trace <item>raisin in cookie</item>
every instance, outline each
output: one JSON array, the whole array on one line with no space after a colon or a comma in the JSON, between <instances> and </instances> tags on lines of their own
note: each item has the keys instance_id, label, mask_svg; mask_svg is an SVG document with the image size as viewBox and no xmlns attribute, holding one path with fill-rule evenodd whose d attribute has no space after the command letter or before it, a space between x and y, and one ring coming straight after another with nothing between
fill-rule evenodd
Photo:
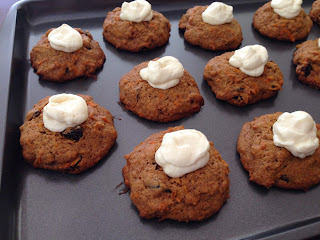
<instances>
[{"instance_id":1,"label":"raisin in cookie","mask_svg":"<svg viewBox=\"0 0 320 240\"><path fill-rule=\"evenodd\" d=\"M200 111L201 107L204 103L204 101L199 91L197 84L190 74L184 69L184 74L177 85L165 90L152 87L149 83L141 78L140 74L140 70L147 67L149 61L139 64L121 78L119 83L120 95L120 100L126 109L133 112L139 116L153 121L166 122L174 121L193 114Z\"/></svg>"},{"instance_id":2,"label":"raisin in cookie","mask_svg":"<svg viewBox=\"0 0 320 240\"><path fill-rule=\"evenodd\" d=\"M121 8L117 7L112 11L108 13L104 21L103 26L103 33L104 39L116 47L116 48L133 52L138 52L144 50L149 50L154 48L159 47L167 43L169 39L170 34L171 26L168 19L163 16L162 14L152 10L153 17L150 21L134 22L126 20L121 20L120 17Z\"/></svg>"},{"instance_id":3,"label":"raisin in cookie","mask_svg":"<svg viewBox=\"0 0 320 240\"><path fill-rule=\"evenodd\" d=\"M302 159L294 156L286 148L274 146L273 137L273 125L281 114L282 113L278 112L273 114L268 114L255 118L255 120L244 124L239 135L237 146L237 150L240 155L240 159L244 168L249 172L250 180L255 182L268 188L273 186L291 189L299 189L306 190L316 184L320 183L320 147L313 154ZM320 138L320 125L317 123L317 137Z\"/></svg>"},{"instance_id":4,"label":"raisin in cookie","mask_svg":"<svg viewBox=\"0 0 320 240\"><path fill-rule=\"evenodd\" d=\"M299 15L293 18L289 19L282 17L275 12L271 6L271 2L268 2L258 9L255 13L253 17L253 27L261 34L270 38L285 41L289 41L294 42L306 38L310 32L313 24L310 18L302 8Z\"/></svg>"},{"instance_id":5,"label":"raisin in cookie","mask_svg":"<svg viewBox=\"0 0 320 240\"><path fill-rule=\"evenodd\" d=\"M47 169L74 174L80 173L93 166L107 154L116 141L117 135L113 122L113 118L109 111L95 103L91 97L86 95L78 95L86 101L88 108L88 119L80 125L73 128L68 128L62 132L53 132L44 127L43 118L43 109L48 103L49 97L44 98L37 103L32 110L28 112L24 123L20 128L21 133L20 142L24 159L34 167Z\"/></svg>"},{"instance_id":6,"label":"raisin in cookie","mask_svg":"<svg viewBox=\"0 0 320 240\"><path fill-rule=\"evenodd\" d=\"M242 40L242 34L241 27L237 20L233 18L232 22L219 25L212 25L207 23L203 21L201 14L209 7L207 6L195 6L187 11L182 17L179 23L179 29L185 30L184 37L186 41L193 45L199 46L205 49L214 50L232 50L237 48L241 44Z\"/></svg>"},{"instance_id":7,"label":"raisin in cookie","mask_svg":"<svg viewBox=\"0 0 320 240\"><path fill-rule=\"evenodd\" d=\"M297 45L293 57L293 62L296 66L296 73L300 81L304 83L320 89L320 49L318 43L319 39L315 40L310 40L306 41L301 44Z\"/></svg>"},{"instance_id":8,"label":"raisin in cookie","mask_svg":"<svg viewBox=\"0 0 320 240\"><path fill-rule=\"evenodd\" d=\"M275 95L281 88L283 84L283 76L277 64L271 61L268 61L264 68L264 71L262 75L258 77L253 77L244 73L239 69L230 65L228 60L233 56L234 52L228 52L219 56L212 58L205 67L204 72L204 78L208 83L212 90L216 94L216 98L229 102L231 104L238 106L242 106L255 103L261 100L269 98Z\"/></svg>"},{"instance_id":9,"label":"raisin in cookie","mask_svg":"<svg viewBox=\"0 0 320 240\"><path fill-rule=\"evenodd\" d=\"M209 151L210 157L207 165L195 171L186 174L177 178L168 177L163 170L155 161L155 154L161 144L163 136L167 133L182 130L182 126L169 129L152 135L134 149L134 151L124 156L128 164L123 169L123 173L125 184L131 190L130 197L135 206L138 208L141 217L146 218L150 218L171 219L179 221L199 221L209 217L218 212L229 196L229 179L228 174L229 170L228 165L221 157L219 153L214 147L211 141Z\"/></svg>"},{"instance_id":10,"label":"raisin in cookie","mask_svg":"<svg viewBox=\"0 0 320 240\"><path fill-rule=\"evenodd\" d=\"M92 77L98 69L102 67L105 60L105 55L100 47L98 42L94 40L92 36L88 31L84 31L78 28L74 29L79 32L83 40L83 46L74 52L69 52L59 51L52 48L48 39L48 36L53 29L48 30L45 35L44 34L36 45L35 45L30 53L30 58L31 64L37 74L43 79L55 82L63 82L80 77Z\"/></svg>"}]
</instances>

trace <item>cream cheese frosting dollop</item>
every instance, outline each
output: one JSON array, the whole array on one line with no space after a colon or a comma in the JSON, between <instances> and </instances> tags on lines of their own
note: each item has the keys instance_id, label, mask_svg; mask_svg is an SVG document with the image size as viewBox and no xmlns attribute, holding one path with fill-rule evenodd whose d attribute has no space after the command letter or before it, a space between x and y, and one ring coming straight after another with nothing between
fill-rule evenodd
<instances>
[{"instance_id":1,"label":"cream cheese frosting dollop","mask_svg":"<svg viewBox=\"0 0 320 240\"><path fill-rule=\"evenodd\" d=\"M229 59L229 64L237 68L238 68L244 73L250 76L257 77L262 75L264 71L264 68L268 61L268 53L266 48L260 45L250 45L235 51L234 55Z\"/></svg>"},{"instance_id":2,"label":"cream cheese frosting dollop","mask_svg":"<svg viewBox=\"0 0 320 240\"><path fill-rule=\"evenodd\" d=\"M282 17L289 19L293 18L299 15L299 14L301 10L302 0L272 0L271 3L271 7L273 8L274 12L281 16Z\"/></svg>"},{"instance_id":3,"label":"cream cheese frosting dollop","mask_svg":"<svg viewBox=\"0 0 320 240\"><path fill-rule=\"evenodd\" d=\"M171 177L180 177L186 174L201 168L207 164L209 160L209 152L210 144L205 135L199 131L192 129L186 129L164 134L162 142L160 148L156 151L155 156L155 160L157 164L161 166L166 174Z\"/></svg>"},{"instance_id":4,"label":"cream cheese frosting dollop","mask_svg":"<svg viewBox=\"0 0 320 240\"><path fill-rule=\"evenodd\" d=\"M175 86L179 83L180 79L184 74L184 70L183 66L178 59L171 56L167 56L154 61L149 61L148 66L140 71L140 75L142 79L147 81L152 87L162 89L164 90Z\"/></svg>"},{"instance_id":5,"label":"cream cheese frosting dollop","mask_svg":"<svg viewBox=\"0 0 320 240\"><path fill-rule=\"evenodd\" d=\"M128 2L124 2L121 7L120 18L122 20L126 20L134 22L150 21L153 17L152 8L151 10L151 5L148 1L144 0L136 0L129 3Z\"/></svg>"},{"instance_id":6,"label":"cream cheese frosting dollop","mask_svg":"<svg viewBox=\"0 0 320 240\"><path fill-rule=\"evenodd\" d=\"M43 112L43 120L44 126L48 129L53 132L60 132L64 131L67 127L74 127L79 125L88 119L88 108L85 100L81 97L76 95L63 93L63 94L54 95L49 98L48 104L44 107Z\"/></svg>"},{"instance_id":7,"label":"cream cheese frosting dollop","mask_svg":"<svg viewBox=\"0 0 320 240\"><path fill-rule=\"evenodd\" d=\"M77 51L79 49L83 46L83 40L79 32L68 25L66 24L62 24L61 26L51 31L48 36L48 41L50 42L50 46L54 49L58 51L68 52L68 53Z\"/></svg>"},{"instance_id":8,"label":"cream cheese frosting dollop","mask_svg":"<svg viewBox=\"0 0 320 240\"><path fill-rule=\"evenodd\" d=\"M307 156L312 155L319 146L319 141L317 137L317 128L315 123L312 117L307 113L303 111L296 111L291 113L286 112L280 115L276 121L273 126L273 140L275 145L279 147L283 147L290 151L293 155L300 158L304 158Z\"/></svg>"},{"instance_id":9,"label":"cream cheese frosting dollop","mask_svg":"<svg viewBox=\"0 0 320 240\"><path fill-rule=\"evenodd\" d=\"M208 6L208 7L202 14L202 20L207 23L213 25L219 25L227 23L230 23L233 19L233 7L228 5L221 2L213 2L212 4Z\"/></svg>"}]
</instances>

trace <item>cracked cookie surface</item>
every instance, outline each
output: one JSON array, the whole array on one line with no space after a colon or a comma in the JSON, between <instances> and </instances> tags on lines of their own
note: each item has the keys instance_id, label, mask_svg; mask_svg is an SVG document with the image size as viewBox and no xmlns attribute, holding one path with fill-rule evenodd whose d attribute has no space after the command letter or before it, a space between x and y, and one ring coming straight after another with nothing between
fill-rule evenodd
<instances>
[{"instance_id":1,"label":"cracked cookie surface","mask_svg":"<svg viewBox=\"0 0 320 240\"><path fill-rule=\"evenodd\" d=\"M229 170L228 165L222 158L212 142L210 142L209 157L208 164L204 167L177 178L168 177L163 170L155 161L154 156L161 144L163 136L167 133L182 130L184 126L178 126L152 135L139 145L130 153L124 156L128 164L123 169L123 175L126 186L131 189L130 198L139 211L142 218L150 218L171 219L179 221L199 221L209 217L218 212L229 196L229 179L228 174Z\"/></svg>"},{"instance_id":2,"label":"cracked cookie surface","mask_svg":"<svg viewBox=\"0 0 320 240\"><path fill-rule=\"evenodd\" d=\"M252 121L244 124L239 135L237 146L237 150L240 155L240 159L243 166L249 173L250 180L266 187L267 188L274 186L282 188L306 190L314 185L320 183L320 147L316 150L314 154L306 157L302 159L294 156L285 148L274 145L273 140L273 125L281 114L282 113L278 112L273 114L268 114L257 117ZM320 138L320 125L316 123L317 129L317 137Z\"/></svg>"},{"instance_id":3,"label":"cracked cookie surface","mask_svg":"<svg viewBox=\"0 0 320 240\"><path fill-rule=\"evenodd\" d=\"M88 108L88 119L80 125L73 128L68 128L62 132L53 132L45 128L43 122L43 109L48 102L49 96L41 100L27 113L24 124L20 128L21 133L20 142L24 159L33 167L53 170L73 174L77 174L87 169L92 167L106 155L114 144L117 137L117 133L114 127L113 118L109 111L95 103L91 97L86 95L78 95L86 101Z\"/></svg>"}]
</instances>

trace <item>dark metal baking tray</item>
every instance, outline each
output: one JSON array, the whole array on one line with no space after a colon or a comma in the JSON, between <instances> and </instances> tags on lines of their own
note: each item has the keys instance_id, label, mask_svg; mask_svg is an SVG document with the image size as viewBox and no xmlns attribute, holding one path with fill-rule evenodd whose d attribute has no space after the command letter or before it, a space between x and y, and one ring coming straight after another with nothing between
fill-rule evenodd
<instances>
[{"instance_id":1,"label":"dark metal baking tray","mask_svg":"<svg viewBox=\"0 0 320 240\"><path fill-rule=\"evenodd\" d=\"M168 44L152 51L140 53L131 53L117 50L102 39L102 24L107 12L120 5L122 1L101 0L27 1L18 2L11 9L0 32L0 60L1 86L0 103L1 170L0 221L0 239L154 239L289 239L320 238L320 186L313 187L308 192L287 190L276 188L268 190L249 181L247 172L242 168L236 149L236 141L242 125L260 115L280 111L304 110L310 113L316 122L320 122L320 92L299 82L295 74L292 58L296 43L281 42L263 37L252 28L252 17L255 10L262 5L265 1L224 1L234 6L234 15L241 25L244 37L242 46L259 43L265 46L269 51L269 59L277 61L284 75L284 86L277 96L250 106L238 108L222 101L217 100L202 77L203 70L208 60L222 53L209 51L190 45L184 41L182 32L178 31L178 23L181 16L187 9L196 5L210 4L210 1L159 1L151 1L154 10L161 12L169 19L172 25L171 37ZM230 197L219 213L203 222L180 223L168 220L162 221L141 219L128 194L118 195L124 186L116 187L123 181L121 170L125 163L124 155L132 151L134 147L151 134L175 125L182 125L200 130L213 142L230 168ZM26 112L43 97L63 92L87 94L93 96L96 102L108 109L114 116L115 126L118 132L118 139L108 156L92 169L80 175L72 176L45 170L32 168L23 161L19 141L19 126L23 123ZM123 110L119 102L118 83L121 76L141 62L167 55L176 56L195 79L205 100L205 104L200 112L190 117L171 123L158 123L145 120ZM29 53L32 47L49 28L58 26L63 23L89 30L100 44L107 58L103 68L98 74L96 79L81 79L61 84L47 82L39 79L30 66ZM320 36L320 26L314 25L308 39L314 39ZM303 6L308 13L313 1L304 1Z\"/></svg>"}]
</instances>

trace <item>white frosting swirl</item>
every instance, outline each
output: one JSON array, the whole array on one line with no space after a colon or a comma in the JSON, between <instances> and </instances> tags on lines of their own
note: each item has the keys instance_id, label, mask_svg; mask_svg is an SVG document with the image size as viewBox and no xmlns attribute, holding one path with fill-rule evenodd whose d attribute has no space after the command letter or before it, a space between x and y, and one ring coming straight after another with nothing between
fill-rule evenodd
<instances>
[{"instance_id":1,"label":"white frosting swirl","mask_svg":"<svg viewBox=\"0 0 320 240\"><path fill-rule=\"evenodd\" d=\"M230 23L233 19L233 7L225 4L221 2L213 2L212 4L208 6L208 7L202 14L202 20L207 23L213 25L219 25L227 23Z\"/></svg>"},{"instance_id":2,"label":"white frosting swirl","mask_svg":"<svg viewBox=\"0 0 320 240\"><path fill-rule=\"evenodd\" d=\"M124 2L121 7L120 19L122 20L126 20L135 22L150 21L153 17L152 8L151 10L151 5L148 1L144 0L136 0L129 3L128 2Z\"/></svg>"},{"instance_id":3,"label":"white frosting swirl","mask_svg":"<svg viewBox=\"0 0 320 240\"><path fill-rule=\"evenodd\" d=\"M289 19L293 18L299 15L299 14L301 10L302 0L272 0L271 3L271 7L273 8L274 12L281 16L282 17Z\"/></svg>"},{"instance_id":4,"label":"white frosting swirl","mask_svg":"<svg viewBox=\"0 0 320 240\"><path fill-rule=\"evenodd\" d=\"M54 95L49 98L49 103L44 107L43 112L43 120L44 126L48 129L53 132L60 132L64 131L67 127L74 127L79 125L88 119L88 109L87 105L85 101L82 97L76 95L70 94L57 94L59 95Z\"/></svg>"},{"instance_id":5,"label":"white frosting swirl","mask_svg":"<svg viewBox=\"0 0 320 240\"><path fill-rule=\"evenodd\" d=\"M162 89L167 89L175 86L179 83L179 79L184 75L184 70L183 66L179 61L179 60L171 56L167 56L155 61L149 61L148 66L140 71L140 75L142 79L147 81L152 87Z\"/></svg>"},{"instance_id":6,"label":"white frosting swirl","mask_svg":"<svg viewBox=\"0 0 320 240\"><path fill-rule=\"evenodd\" d=\"M164 134L161 146L157 151L155 155L155 160L157 164L161 166L166 174L171 177L180 177L186 174L201 168L207 164L209 160L209 152L210 144L205 135L199 131L190 129L182 130Z\"/></svg>"},{"instance_id":7,"label":"white frosting swirl","mask_svg":"<svg viewBox=\"0 0 320 240\"><path fill-rule=\"evenodd\" d=\"M275 145L279 147L284 147L292 153L295 157L303 158L307 156L312 155L319 146L319 141L317 137L317 130L316 125L311 116L307 113L303 111L297 111L290 113L286 112L280 115L278 119L273 126L273 140Z\"/></svg>"},{"instance_id":8,"label":"white frosting swirl","mask_svg":"<svg viewBox=\"0 0 320 240\"><path fill-rule=\"evenodd\" d=\"M268 53L266 48L260 45L249 45L251 46L247 46L235 51L234 55L229 59L229 64L237 68L238 68L244 73L250 76L257 77L263 74L265 65L268 61Z\"/></svg>"},{"instance_id":9,"label":"white frosting swirl","mask_svg":"<svg viewBox=\"0 0 320 240\"><path fill-rule=\"evenodd\" d=\"M62 24L61 26L55 29L54 29L49 33L48 38L51 47L56 50L66 52L74 52L81 48L83 45L83 40L79 32L68 25L66 24Z\"/></svg>"},{"instance_id":10,"label":"white frosting swirl","mask_svg":"<svg viewBox=\"0 0 320 240\"><path fill-rule=\"evenodd\" d=\"M320 49L320 38L318 38L318 46Z\"/></svg>"}]
</instances>

